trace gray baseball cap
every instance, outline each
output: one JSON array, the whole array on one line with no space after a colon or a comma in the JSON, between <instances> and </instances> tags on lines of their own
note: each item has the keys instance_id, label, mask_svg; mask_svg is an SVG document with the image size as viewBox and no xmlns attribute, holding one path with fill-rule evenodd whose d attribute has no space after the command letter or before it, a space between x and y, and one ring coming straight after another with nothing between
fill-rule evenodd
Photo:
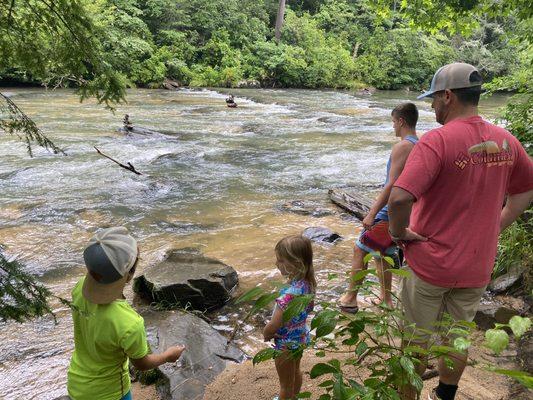
<instances>
[{"instance_id":1,"label":"gray baseball cap","mask_svg":"<svg viewBox=\"0 0 533 400\"><path fill-rule=\"evenodd\" d=\"M99 304L107 304L122 296L122 292L127 280L129 272L137 260L138 254L137 242L124 227L111 227L113 228L102 229L93 236L83 254L87 270L87 274L85 278L82 290L83 296L92 303Z\"/></svg>"},{"instance_id":2,"label":"gray baseball cap","mask_svg":"<svg viewBox=\"0 0 533 400\"><path fill-rule=\"evenodd\" d=\"M448 64L440 68L434 75L431 84L430 89L416 98L421 99L427 97L431 97L434 93L448 89L456 89L473 87L482 85L482 80L479 71L472 65L465 63L451 63L453 64Z\"/></svg>"}]
</instances>

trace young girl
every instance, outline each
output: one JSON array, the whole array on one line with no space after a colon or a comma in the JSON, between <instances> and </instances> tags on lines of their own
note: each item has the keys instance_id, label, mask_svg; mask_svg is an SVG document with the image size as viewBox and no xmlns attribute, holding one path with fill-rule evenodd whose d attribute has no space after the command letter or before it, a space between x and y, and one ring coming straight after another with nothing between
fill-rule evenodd
<instances>
[{"instance_id":1,"label":"young girl","mask_svg":"<svg viewBox=\"0 0 533 400\"><path fill-rule=\"evenodd\" d=\"M276 305L271 320L265 327L263 332L265 341L274 340L276 349L283 353L274 360L280 383L280 396L275 398L280 400L293 399L300 392L302 384L302 373L300 369L300 358L292 354L290 350L302 348L310 343L309 330L306 324L307 315L314 309L312 300L303 312L287 322L283 323L283 312L294 298L301 295L315 294L316 283L312 261L313 254L310 240L299 235L285 237L279 241L275 247L276 265L280 272L289 281L289 286L282 289L279 296L276 300Z\"/></svg>"}]
</instances>

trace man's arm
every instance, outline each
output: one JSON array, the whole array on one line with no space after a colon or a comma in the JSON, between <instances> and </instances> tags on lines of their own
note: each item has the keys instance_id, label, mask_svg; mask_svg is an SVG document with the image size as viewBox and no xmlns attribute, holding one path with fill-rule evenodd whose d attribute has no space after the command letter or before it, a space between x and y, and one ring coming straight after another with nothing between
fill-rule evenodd
<instances>
[{"instance_id":1,"label":"man's arm","mask_svg":"<svg viewBox=\"0 0 533 400\"><path fill-rule=\"evenodd\" d=\"M500 229L500 233L504 230L514 222L529 206L533 200L533 190L531 190L526 192L512 195L509 195L505 206L501 212Z\"/></svg>"},{"instance_id":2,"label":"man's arm","mask_svg":"<svg viewBox=\"0 0 533 400\"><path fill-rule=\"evenodd\" d=\"M414 196L404 189L397 187L393 187L388 203L389 221L389 231L393 240L408 241L416 240L425 241L428 239L412 231L408 228L412 206L415 200Z\"/></svg>"},{"instance_id":3,"label":"man's arm","mask_svg":"<svg viewBox=\"0 0 533 400\"><path fill-rule=\"evenodd\" d=\"M363 220L363 225L365 229L370 229L377 214L387 203L393 186L403 170L408 156L413 147L411 143L407 141L402 141L393 146L391 154L391 165L388 178L388 181L376 199L368 214Z\"/></svg>"},{"instance_id":4,"label":"man's arm","mask_svg":"<svg viewBox=\"0 0 533 400\"><path fill-rule=\"evenodd\" d=\"M144 371L152 369L157 367L165 363L170 362L175 362L181 355L185 348L184 346L172 346L163 352L158 354L149 354L139 359L130 359L133 364L137 370Z\"/></svg>"}]
</instances>

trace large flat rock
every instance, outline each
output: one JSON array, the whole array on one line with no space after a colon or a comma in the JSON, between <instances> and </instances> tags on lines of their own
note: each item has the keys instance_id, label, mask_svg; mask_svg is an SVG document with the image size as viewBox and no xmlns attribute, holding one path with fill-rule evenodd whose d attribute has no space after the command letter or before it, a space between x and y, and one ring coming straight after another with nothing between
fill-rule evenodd
<instances>
[{"instance_id":1,"label":"large flat rock","mask_svg":"<svg viewBox=\"0 0 533 400\"><path fill-rule=\"evenodd\" d=\"M212 382L226 367L230 363L240 363L246 358L245 354L234 345L227 345L227 339L210 326L207 322L196 316L182 311L171 311L161 312L151 311L143 315L148 334L148 341L153 352L158 353L173 345L185 345L186 349L177 363L167 363L158 368L163 376L162 382L158 385L158 389L164 399L181 400L187 400L202 399L206 385Z\"/></svg>"},{"instance_id":2,"label":"large flat rock","mask_svg":"<svg viewBox=\"0 0 533 400\"><path fill-rule=\"evenodd\" d=\"M134 290L138 293L168 308L179 308L190 307L199 311L211 310L222 306L230 299L232 290L237 286L238 282L237 272L231 267L218 260L204 256L197 249L187 248L170 251L163 261L147 269L144 274L135 279Z\"/></svg>"}]
</instances>

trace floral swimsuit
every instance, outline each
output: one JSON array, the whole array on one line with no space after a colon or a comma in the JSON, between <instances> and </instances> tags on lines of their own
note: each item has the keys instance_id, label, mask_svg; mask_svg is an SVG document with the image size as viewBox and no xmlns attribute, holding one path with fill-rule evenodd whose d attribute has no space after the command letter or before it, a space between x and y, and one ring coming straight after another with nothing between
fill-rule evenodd
<instances>
[{"instance_id":1,"label":"floral swimsuit","mask_svg":"<svg viewBox=\"0 0 533 400\"><path fill-rule=\"evenodd\" d=\"M308 315L314 308L313 300L307 305L306 309L286 323L276 332L280 337L275 339L275 349L280 350L287 350L294 349L303 344L306 345L310 342L309 328L307 327L306 322ZM306 280L292 280L288 287L281 289L279 297L276 300L276 306L285 311L290 302L297 296L311 294L311 288L309 284Z\"/></svg>"}]
</instances>

